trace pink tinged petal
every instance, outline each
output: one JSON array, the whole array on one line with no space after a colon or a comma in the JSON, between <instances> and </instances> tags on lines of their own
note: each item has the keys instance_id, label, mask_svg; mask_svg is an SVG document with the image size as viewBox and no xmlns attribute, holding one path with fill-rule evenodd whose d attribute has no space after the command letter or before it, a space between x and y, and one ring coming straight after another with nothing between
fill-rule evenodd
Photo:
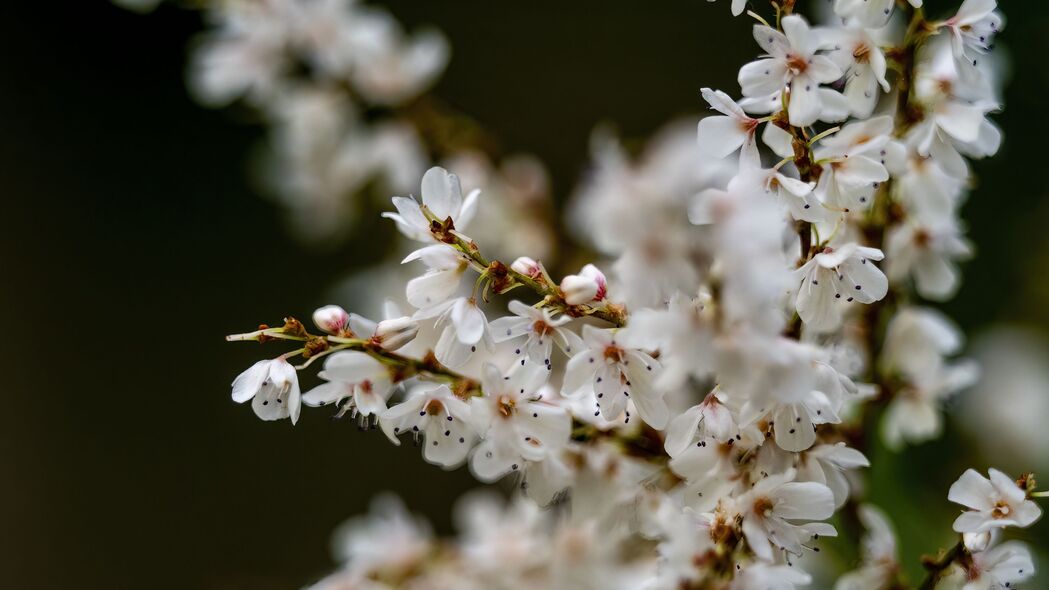
<instances>
[{"instance_id":1,"label":"pink tinged petal","mask_svg":"<svg viewBox=\"0 0 1049 590\"><path fill-rule=\"evenodd\" d=\"M788 112L790 122L793 126L804 127L811 125L816 122L820 115L822 107L817 84L807 76L803 75L795 77L791 83L791 91Z\"/></svg>"},{"instance_id":2,"label":"pink tinged petal","mask_svg":"<svg viewBox=\"0 0 1049 590\"><path fill-rule=\"evenodd\" d=\"M449 217L456 218L460 212L462 205L461 187L457 176L449 173L441 167L432 167L424 175L422 181L422 195L423 203L427 206L437 219L443 220Z\"/></svg>"},{"instance_id":3,"label":"pink tinged petal","mask_svg":"<svg viewBox=\"0 0 1049 590\"><path fill-rule=\"evenodd\" d=\"M835 504L833 495L827 486L817 482L793 482L784 484L775 491L774 498L776 502L774 510L775 514L783 518L805 520L823 520L834 514Z\"/></svg>"},{"instance_id":4,"label":"pink tinged petal","mask_svg":"<svg viewBox=\"0 0 1049 590\"><path fill-rule=\"evenodd\" d=\"M948 500L977 510L985 511L993 509L992 495L996 492L991 482L973 469L968 469L962 475L950 488L948 494Z\"/></svg>"},{"instance_id":5,"label":"pink tinged petal","mask_svg":"<svg viewBox=\"0 0 1049 590\"><path fill-rule=\"evenodd\" d=\"M736 151L748 140L749 132L738 120L728 116L711 116L701 120L698 125L698 143L701 153L717 158L724 158Z\"/></svg>"},{"instance_id":6,"label":"pink tinged petal","mask_svg":"<svg viewBox=\"0 0 1049 590\"><path fill-rule=\"evenodd\" d=\"M763 59L743 65L738 76L738 81L745 97L766 97L782 90L787 80L787 69L785 64L777 60L769 59Z\"/></svg>"}]
</instances>

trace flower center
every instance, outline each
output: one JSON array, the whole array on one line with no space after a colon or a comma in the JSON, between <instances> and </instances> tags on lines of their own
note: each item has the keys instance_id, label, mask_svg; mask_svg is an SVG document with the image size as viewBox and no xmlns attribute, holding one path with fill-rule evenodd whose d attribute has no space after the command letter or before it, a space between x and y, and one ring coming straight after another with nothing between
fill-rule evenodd
<instances>
[{"instance_id":1,"label":"flower center","mask_svg":"<svg viewBox=\"0 0 1049 590\"><path fill-rule=\"evenodd\" d=\"M431 416L438 415L444 411L444 407L443 403L438 400L434 399L427 402L424 408L424 411Z\"/></svg>"},{"instance_id":2,"label":"flower center","mask_svg":"<svg viewBox=\"0 0 1049 590\"><path fill-rule=\"evenodd\" d=\"M865 43L859 43L853 51L853 56L857 63L864 64L869 63L871 52L871 48Z\"/></svg>"},{"instance_id":3,"label":"flower center","mask_svg":"<svg viewBox=\"0 0 1049 590\"><path fill-rule=\"evenodd\" d=\"M993 518L999 519L1006 518L1010 513L1010 506L1003 500L999 500L992 511Z\"/></svg>"},{"instance_id":4,"label":"flower center","mask_svg":"<svg viewBox=\"0 0 1049 590\"><path fill-rule=\"evenodd\" d=\"M498 414L504 418L510 418L515 412L516 402L508 396L504 395L497 400L497 408Z\"/></svg>"},{"instance_id":5,"label":"flower center","mask_svg":"<svg viewBox=\"0 0 1049 590\"><path fill-rule=\"evenodd\" d=\"M533 332L540 336L545 336L552 332L553 328L543 320L538 320L534 322L533 327Z\"/></svg>"},{"instance_id":6,"label":"flower center","mask_svg":"<svg viewBox=\"0 0 1049 590\"><path fill-rule=\"evenodd\" d=\"M622 363L623 359L623 349L615 345L610 345L605 348L604 353L604 358L611 361L615 363Z\"/></svg>"},{"instance_id":7,"label":"flower center","mask_svg":"<svg viewBox=\"0 0 1049 590\"><path fill-rule=\"evenodd\" d=\"M774 507L773 501L767 497L762 496L755 500L753 506L753 512L762 517L766 517L770 516Z\"/></svg>"},{"instance_id":8,"label":"flower center","mask_svg":"<svg viewBox=\"0 0 1049 590\"><path fill-rule=\"evenodd\" d=\"M809 62L804 58L795 54L791 54L787 56L786 62L788 67L795 76L800 75L805 73L809 67Z\"/></svg>"}]
</instances>

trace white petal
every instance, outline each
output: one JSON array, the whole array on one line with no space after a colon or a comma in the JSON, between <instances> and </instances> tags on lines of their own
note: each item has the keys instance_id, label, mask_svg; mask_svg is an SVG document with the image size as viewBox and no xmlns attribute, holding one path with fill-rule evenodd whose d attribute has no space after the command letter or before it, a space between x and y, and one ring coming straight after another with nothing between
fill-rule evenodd
<instances>
[{"instance_id":1,"label":"white petal","mask_svg":"<svg viewBox=\"0 0 1049 590\"><path fill-rule=\"evenodd\" d=\"M698 139L700 151L705 154L717 158L724 158L739 149L748 138L748 132L737 119L727 116L710 116L701 120L698 125Z\"/></svg>"}]
</instances>

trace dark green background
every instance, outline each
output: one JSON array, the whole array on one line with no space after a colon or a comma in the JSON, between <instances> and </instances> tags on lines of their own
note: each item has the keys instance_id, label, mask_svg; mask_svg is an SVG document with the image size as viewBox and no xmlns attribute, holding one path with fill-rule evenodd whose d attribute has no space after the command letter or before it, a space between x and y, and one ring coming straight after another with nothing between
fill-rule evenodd
<instances>
[{"instance_id":1,"label":"dark green background","mask_svg":"<svg viewBox=\"0 0 1049 590\"><path fill-rule=\"evenodd\" d=\"M330 422L327 412L305 412L299 425L264 423L229 399L228 382L266 350L224 344L222 335L290 314L307 316L336 279L374 255L359 245L389 230L380 224L365 225L351 246L319 253L299 246L284 229L281 212L257 195L246 174L247 155L261 136L243 113L202 110L187 97L182 83L187 40L200 28L199 16L166 7L148 18L129 14L98 0L4 3L0 11L0 179L4 225L0 232L4 424L0 429L0 584L4 588L293 588L329 570L328 538L336 523L363 510L374 492L394 489L446 531L452 500L475 485L465 471L446 473L423 463L416 449L391 447L378 433L360 433L348 422ZM586 165L588 135L598 122L613 121L626 137L645 137L675 115L700 112L702 85L735 91L735 72L758 51L748 39L748 21L729 17L727 0L528 2L398 0L388 5L407 24L433 23L448 33L455 56L436 93L494 130L508 149L536 152L552 167L556 195L563 200ZM1010 23L1000 45L1016 59L1006 109L998 118L1007 136L1000 156L975 167L982 180L965 212L981 254L968 268L965 289L947 308L968 331L1004 319L1047 327L1048 207L1045 201L1049 19L1041 1L1005 1ZM876 456L872 496L899 514L906 561L950 539L946 489L965 466L989 464L952 436L892 459Z\"/></svg>"}]
</instances>

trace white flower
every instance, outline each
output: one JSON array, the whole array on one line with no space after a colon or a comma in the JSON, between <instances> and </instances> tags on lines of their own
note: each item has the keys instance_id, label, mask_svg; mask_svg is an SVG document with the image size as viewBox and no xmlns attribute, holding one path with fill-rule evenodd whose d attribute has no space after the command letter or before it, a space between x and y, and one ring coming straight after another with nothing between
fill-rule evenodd
<instances>
[{"instance_id":1,"label":"white flower","mask_svg":"<svg viewBox=\"0 0 1049 590\"><path fill-rule=\"evenodd\" d=\"M756 132L760 122L746 114L742 108L724 92L703 87L702 95L713 109L724 114L720 116L708 116L701 119L698 125L698 139L700 150L707 155L717 158L724 158L739 150L740 169L760 167L760 159L756 139Z\"/></svg>"},{"instance_id":2,"label":"white flower","mask_svg":"<svg viewBox=\"0 0 1049 590\"><path fill-rule=\"evenodd\" d=\"M406 36L393 18L384 12L370 10L356 16L350 35L352 66L348 74L355 90L370 103L389 105L397 105L418 95L431 85L447 64L450 52L447 41L440 32L432 30L422 31L411 37Z\"/></svg>"},{"instance_id":3,"label":"white flower","mask_svg":"<svg viewBox=\"0 0 1049 590\"><path fill-rule=\"evenodd\" d=\"M912 276L917 291L923 298L943 301L952 297L957 290L961 277L955 261L967 259L973 253L970 244L962 235L962 230L952 221L931 225L923 224L911 220L892 229L886 239L887 262L886 273L891 282L898 283Z\"/></svg>"},{"instance_id":4,"label":"white flower","mask_svg":"<svg viewBox=\"0 0 1049 590\"><path fill-rule=\"evenodd\" d=\"M764 25L754 25L754 38L766 53L766 57L745 65L739 72L739 82L745 97L766 97L782 91L785 86L790 85L790 96L788 110L790 123L795 126L808 126L816 122L820 117L823 107L819 85L837 81L842 75L841 70L827 57L816 52L828 46L820 34L811 30L805 20L796 14L782 18L783 33Z\"/></svg>"},{"instance_id":5,"label":"white flower","mask_svg":"<svg viewBox=\"0 0 1049 590\"><path fill-rule=\"evenodd\" d=\"M472 401L474 426L483 439L470 458L471 471L482 481L493 481L522 467L525 461L539 461L567 445L571 431L571 420L564 408L538 400L537 392L546 380L548 371L545 366L533 363L521 367L504 377L494 365L486 363L483 368L482 385L485 395Z\"/></svg>"},{"instance_id":6,"label":"white flower","mask_svg":"<svg viewBox=\"0 0 1049 590\"><path fill-rule=\"evenodd\" d=\"M836 0L834 7L835 12L843 18L853 18L859 21L864 27L876 28L885 25L892 13L896 0ZM915 7L921 7L924 0L909 0L911 5Z\"/></svg>"},{"instance_id":7,"label":"white flower","mask_svg":"<svg viewBox=\"0 0 1049 590\"><path fill-rule=\"evenodd\" d=\"M973 361L962 361L952 365L944 365L941 359L936 359L932 369L924 367L919 373L912 376L910 382L896 392L883 417L881 426L882 436L888 448L896 450L902 447L904 442L919 443L937 437L942 431L942 419L940 407L949 397L975 383L979 375L979 366Z\"/></svg>"},{"instance_id":8,"label":"white flower","mask_svg":"<svg viewBox=\"0 0 1049 590\"><path fill-rule=\"evenodd\" d=\"M333 536L333 552L336 558L350 566L353 570L367 574L378 572L396 573L400 575L417 567L432 549L433 532L424 520L410 513L396 496L386 493L372 500L368 515L351 519L339 527Z\"/></svg>"},{"instance_id":9,"label":"white flower","mask_svg":"<svg viewBox=\"0 0 1049 590\"><path fill-rule=\"evenodd\" d=\"M719 442L727 442L737 431L731 411L719 401L716 391L709 393L704 401L672 419L666 431L665 448L670 457L677 457L698 440L709 437Z\"/></svg>"},{"instance_id":10,"label":"white flower","mask_svg":"<svg viewBox=\"0 0 1049 590\"><path fill-rule=\"evenodd\" d=\"M568 397L576 397L595 392L600 413L608 420L614 419L627 409L628 400L633 402L642 419L652 427L662 430L670 416L662 392L653 387L653 380L660 365L656 360L642 351L623 348L617 341L621 334L584 325L582 335L586 347L571 358L566 369L562 390L562 394Z\"/></svg>"},{"instance_id":11,"label":"white flower","mask_svg":"<svg viewBox=\"0 0 1049 590\"><path fill-rule=\"evenodd\" d=\"M232 384L232 399L239 404L251 400L253 409L259 418L266 420L278 420L290 417L293 424L297 422L301 407L300 389L295 368L282 357L276 359L259 361L240 374Z\"/></svg>"},{"instance_id":12,"label":"white flower","mask_svg":"<svg viewBox=\"0 0 1049 590\"><path fill-rule=\"evenodd\" d=\"M890 135L893 129L892 117L882 116L873 119L851 123L835 134L822 140L819 147L814 151L814 158L824 166L816 190L822 201L829 206L846 212L856 209L864 209L872 203L872 196L879 185L891 177L886 165L890 160L897 162L903 159L903 147L892 141Z\"/></svg>"},{"instance_id":13,"label":"white flower","mask_svg":"<svg viewBox=\"0 0 1049 590\"><path fill-rule=\"evenodd\" d=\"M891 87L886 79L886 58L878 43L867 29L859 26L850 26L836 30L835 49L827 55L845 72L846 81L844 95L847 100L853 116L862 119L870 117L876 107L882 91L888 93ZM864 0L861 4L869 6L879 2ZM890 5L895 0L887 0ZM843 3L839 0L838 5Z\"/></svg>"},{"instance_id":14,"label":"white flower","mask_svg":"<svg viewBox=\"0 0 1049 590\"><path fill-rule=\"evenodd\" d=\"M819 521L830 517L834 512L834 498L829 488L823 484L812 482L793 482L794 469L788 469L783 473L769 476L760 480L738 500L743 518L742 529L748 544L759 558L770 561L774 558L773 546L795 555L800 555L806 543L820 536L837 536L834 527L827 523L806 521Z\"/></svg>"},{"instance_id":15,"label":"white flower","mask_svg":"<svg viewBox=\"0 0 1049 590\"><path fill-rule=\"evenodd\" d=\"M685 480L682 501L687 507L698 512L708 512L716 508L723 499L729 499L737 489L739 476L735 467L740 458L732 439L726 443L721 443L712 438L691 445L669 461L668 465L673 472Z\"/></svg>"},{"instance_id":16,"label":"white flower","mask_svg":"<svg viewBox=\"0 0 1049 590\"><path fill-rule=\"evenodd\" d=\"M339 402L350 397L351 401L343 410L350 410L364 416L379 415L386 410L386 403L392 392L394 385L390 368L364 352L344 351L331 354L325 361L324 370L319 373L320 377L328 382L312 389L304 394L302 400L308 406L315 407Z\"/></svg>"},{"instance_id":17,"label":"white flower","mask_svg":"<svg viewBox=\"0 0 1049 590\"><path fill-rule=\"evenodd\" d=\"M344 335L349 325L349 315L342 307L335 305L328 305L317 309L313 314L312 318L315 325L322 330L327 333L335 335Z\"/></svg>"},{"instance_id":18,"label":"white flower","mask_svg":"<svg viewBox=\"0 0 1049 590\"><path fill-rule=\"evenodd\" d=\"M962 590L1005 590L1018 587L1018 584L1028 580L1035 575L1035 566L1029 549L1025 544L1017 541L1009 541L986 551L972 554L972 567L966 572L968 580Z\"/></svg>"},{"instance_id":19,"label":"white flower","mask_svg":"<svg viewBox=\"0 0 1049 590\"><path fill-rule=\"evenodd\" d=\"M555 319L548 308L537 309L514 300L508 304L508 309L516 315L496 319L489 324L493 339L497 343L516 340L525 336L525 343L514 350L517 355L525 354L520 361L521 365L525 365L525 357L537 363L550 367L552 345L556 344L563 353L570 357L583 348L582 338L565 327L572 319L563 315Z\"/></svg>"},{"instance_id":20,"label":"white flower","mask_svg":"<svg viewBox=\"0 0 1049 590\"><path fill-rule=\"evenodd\" d=\"M470 265L469 260L458 251L450 246L443 244L437 244L421 248L411 253L403 260L402 264L417 260L422 261L427 267L426 273L409 281L406 290L406 296L409 303L417 308L424 309L439 305L447 300L456 292L466 271Z\"/></svg>"},{"instance_id":21,"label":"white flower","mask_svg":"<svg viewBox=\"0 0 1049 590\"><path fill-rule=\"evenodd\" d=\"M384 319L377 323L356 314L349 314L349 325L358 338L367 339L370 343L389 351L396 351L414 340L419 330L418 323L410 317L402 315L400 309L392 301L386 301L384 305Z\"/></svg>"},{"instance_id":22,"label":"white flower","mask_svg":"<svg viewBox=\"0 0 1049 590\"><path fill-rule=\"evenodd\" d=\"M815 446L800 454L800 462L798 468L797 481L813 481L827 485L833 493L836 508L841 507L849 497L850 485L844 472L871 465L868 460L860 451L848 447L842 442L835 444L824 444Z\"/></svg>"},{"instance_id":23,"label":"white flower","mask_svg":"<svg viewBox=\"0 0 1049 590\"><path fill-rule=\"evenodd\" d=\"M946 356L957 353L963 345L963 337L960 329L941 313L930 308L906 306L899 310L890 322L886 332L880 361L886 370L899 371L909 378L936 373L943 367Z\"/></svg>"},{"instance_id":24,"label":"white flower","mask_svg":"<svg viewBox=\"0 0 1049 590\"><path fill-rule=\"evenodd\" d=\"M442 332L433 351L440 362L453 368L464 365L480 345L489 351L494 344L486 316L473 297L458 297L432 307L420 310L415 314L414 319L425 319L437 317L436 325Z\"/></svg>"},{"instance_id":25,"label":"white flower","mask_svg":"<svg viewBox=\"0 0 1049 590\"><path fill-rule=\"evenodd\" d=\"M898 565L896 538L889 520L882 511L871 505L865 504L858 508L858 517L866 530L860 548L862 563L861 567L844 575L836 582L834 590L884 590L897 575Z\"/></svg>"},{"instance_id":26,"label":"white flower","mask_svg":"<svg viewBox=\"0 0 1049 590\"><path fill-rule=\"evenodd\" d=\"M570 305L580 305L595 301L602 301L607 296L607 282L604 274L593 264L586 264L578 275L567 275L561 280L560 287L566 303Z\"/></svg>"},{"instance_id":27,"label":"white flower","mask_svg":"<svg viewBox=\"0 0 1049 590\"><path fill-rule=\"evenodd\" d=\"M952 36L952 49L957 61L970 63L973 59L965 49L972 49L981 54L985 53L990 50L995 35L1002 29L1003 21L1001 15L996 12L997 0L965 0L954 17L947 20L943 24L948 27Z\"/></svg>"},{"instance_id":28,"label":"white flower","mask_svg":"<svg viewBox=\"0 0 1049 590\"><path fill-rule=\"evenodd\" d=\"M471 406L454 395L447 385L425 385L413 388L401 403L391 407L380 415L380 425L383 431L392 442L399 444L398 435L411 432L416 441L422 436L424 458L430 462L448 468L461 464L474 443L476 436L470 424Z\"/></svg>"},{"instance_id":29,"label":"white flower","mask_svg":"<svg viewBox=\"0 0 1049 590\"><path fill-rule=\"evenodd\" d=\"M1009 526L1027 528L1041 517L1042 511L1038 505L1027 498L1027 491L1019 486L1014 480L1000 471L992 468L988 471L990 479L984 477L972 469L967 469L951 487L947 499L971 509L958 516L953 525L954 530L961 533L979 533Z\"/></svg>"},{"instance_id":30,"label":"white flower","mask_svg":"<svg viewBox=\"0 0 1049 590\"><path fill-rule=\"evenodd\" d=\"M631 314L629 331L624 336L630 341L623 343L631 347L646 350L660 350L662 369L656 379L655 386L667 391L682 388L690 376L700 379L708 378L714 370L714 315L709 292L693 299L678 292L671 299L666 309L650 308L639 309Z\"/></svg>"},{"instance_id":31,"label":"white flower","mask_svg":"<svg viewBox=\"0 0 1049 590\"><path fill-rule=\"evenodd\" d=\"M511 269L516 272L534 279L539 279L542 275L542 268L539 262L527 256L517 257L511 265Z\"/></svg>"},{"instance_id":32,"label":"white flower","mask_svg":"<svg viewBox=\"0 0 1049 590\"><path fill-rule=\"evenodd\" d=\"M808 328L821 332L834 329L840 321L843 304L854 301L865 304L876 302L887 294L888 278L871 262L883 259L883 253L879 249L858 246L852 242L837 248L828 248L807 262L795 272L802 280L796 296L796 309Z\"/></svg>"},{"instance_id":33,"label":"white flower","mask_svg":"<svg viewBox=\"0 0 1049 590\"><path fill-rule=\"evenodd\" d=\"M393 197L393 204L397 209L397 213L386 212L382 216L394 220L402 234L412 239L424 242L435 240L430 230L431 224L428 214L441 223L450 218L457 231L462 231L475 215L479 190L472 191L463 199L461 186L457 176L440 167L432 167L423 175L421 191L422 205L410 197Z\"/></svg>"}]
</instances>

